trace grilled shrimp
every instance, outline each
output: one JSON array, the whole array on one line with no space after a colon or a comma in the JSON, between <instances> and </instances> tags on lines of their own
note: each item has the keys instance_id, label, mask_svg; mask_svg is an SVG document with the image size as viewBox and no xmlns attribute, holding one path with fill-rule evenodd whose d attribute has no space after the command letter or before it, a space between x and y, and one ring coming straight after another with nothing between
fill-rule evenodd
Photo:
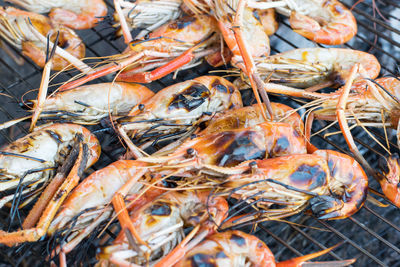
<instances>
[{"instance_id":1,"label":"grilled shrimp","mask_svg":"<svg viewBox=\"0 0 400 267\"><path fill-rule=\"evenodd\" d=\"M255 236L237 230L231 231L233 230L220 233L216 233L208 237L202 242L193 248L186 254L184 258L174 265L175 267L192 266L222 266L239 266L270 267L300 267L309 260L320 256L332 250L334 247L329 248L321 251L295 258L282 262L276 263L274 256L266 244ZM352 264L356 260L346 260L339 262L343 265L336 265L339 266L346 266Z\"/></svg>"},{"instance_id":2,"label":"grilled shrimp","mask_svg":"<svg viewBox=\"0 0 400 267\"><path fill-rule=\"evenodd\" d=\"M53 121L66 120L79 124L89 125L98 123L104 118L110 114L114 116L125 115L135 106L155 95L150 89L138 84L131 84L119 82L113 83L105 83L83 86L69 90L60 92L46 99L43 104L43 110L40 117L44 119ZM0 129L4 129L24 120L33 117L31 116L21 118L1 124ZM35 106L38 100L29 100Z\"/></svg>"},{"instance_id":3,"label":"grilled shrimp","mask_svg":"<svg viewBox=\"0 0 400 267\"><path fill-rule=\"evenodd\" d=\"M119 131L126 142L131 145L130 148L134 153L136 150L132 145L126 133L141 142L150 144L154 141L181 135L191 130L200 123L209 119L212 114L218 112L242 106L240 94L236 87L231 83L223 78L215 76L202 76L191 80L172 85L160 91L151 98L131 110L129 116L116 120L119 125Z\"/></svg>"},{"instance_id":4,"label":"grilled shrimp","mask_svg":"<svg viewBox=\"0 0 400 267\"><path fill-rule=\"evenodd\" d=\"M23 196L36 195L44 188L38 186L52 179L58 165L64 161L68 154L71 145L75 138L79 134L83 136L83 143L88 146L89 154L85 168L89 167L97 161L100 155L100 146L96 137L85 128L81 126L73 124L54 124L35 131L15 141L3 149L0 156L0 175L1 179L0 186L0 191L4 192L7 190L17 189L16 194L22 194ZM0 201L0 208L14 198L14 193L3 197Z\"/></svg>"},{"instance_id":5,"label":"grilled shrimp","mask_svg":"<svg viewBox=\"0 0 400 267\"><path fill-rule=\"evenodd\" d=\"M207 126L199 135L201 135L219 132L236 129L252 127L265 121L257 104L253 104L252 106L248 106L234 109L219 113L213 118ZM304 125L300 115L296 112L290 107L281 103L271 102L271 106L273 113L274 121L278 122L287 123L293 126L293 128L297 131L299 135L304 135Z\"/></svg>"},{"instance_id":6,"label":"grilled shrimp","mask_svg":"<svg viewBox=\"0 0 400 267\"><path fill-rule=\"evenodd\" d=\"M293 30L306 38L318 43L329 45L338 45L349 41L357 32L357 24L352 12L337 0L324 1L326 0L279 0L277 1L267 1L267 3L260 1L249 1L249 6L253 8L264 9L275 7L278 12L286 16L290 17L290 23Z\"/></svg>"},{"instance_id":7,"label":"grilled shrimp","mask_svg":"<svg viewBox=\"0 0 400 267\"><path fill-rule=\"evenodd\" d=\"M120 265L128 264L132 262L136 264L144 264L147 262L151 265L155 264L160 258L164 258L156 266L171 266L176 260L175 256L170 255L166 258L164 257L179 245L178 250L184 250L184 244L188 241L182 242L185 238L183 230L187 227L194 226L197 233L191 242L199 242L206 236L214 232L215 227L227 216L228 206L226 200L220 197L209 197L210 190L198 190L192 191L186 190L184 191L171 191L163 194L146 204L132 212L130 219L137 231L138 235L135 239L137 244L136 249L130 245L130 242L126 236L125 232L121 231L113 245L106 247L101 254L101 259L109 259L112 263Z\"/></svg>"},{"instance_id":8,"label":"grilled shrimp","mask_svg":"<svg viewBox=\"0 0 400 267\"><path fill-rule=\"evenodd\" d=\"M365 126L380 127L389 127L397 130L398 143L399 141L399 105L400 81L394 77L379 78L374 83L369 80L362 80L353 83L354 77L346 83L341 91L318 103L321 108L311 112L307 119L306 126L306 136L310 138L312 124L314 119L332 120L338 120L340 126L346 141L351 151L363 165L366 170L377 178L386 196L398 206L399 191L396 189L399 179L398 165L396 157L391 156L386 161L387 166L384 169L383 175L379 174L375 175L376 171L371 167L358 150L353 139L349 128L348 123L357 123ZM357 72L355 67L353 72Z\"/></svg>"},{"instance_id":9,"label":"grilled shrimp","mask_svg":"<svg viewBox=\"0 0 400 267\"><path fill-rule=\"evenodd\" d=\"M193 167L200 168L205 165L212 170L213 166L232 167L249 160L283 156L293 154L299 154L306 153L306 146L304 138L298 134L296 130L290 125L285 123L269 122L265 122L248 128L232 130L202 135L184 143L168 156L164 157L143 157L138 160L151 163L162 163L170 165L179 165L181 162L186 168L180 169L193 169ZM193 165L188 164L191 159L193 161Z\"/></svg>"},{"instance_id":10,"label":"grilled shrimp","mask_svg":"<svg viewBox=\"0 0 400 267\"><path fill-rule=\"evenodd\" d=\"M118 81L149 83L181 68L185 68L196 66L201 58L220 52L221 44L219 38L213 34L216 30L217 26L213 18L206 15L193 17L191 16L184 16L176 20L170 22L162 26L150 33L147 39L142 38L134 41L130 37L129 48L123 54L116 55L111 58L113 62L97 68L93 72L86 76L65 84L59 88L64 90L73 88L108 74L122 70L117 76Z\"/></svg>"},{"instance_id":11,"label":"grilled shrimp","mask_svg":"<svg viewBox=\"0 0 400 267\"><path fill-rule=\"evenodd\" d=\"M250 222L282 218L298 213L310 205L312 213L320 219L341 219L352 215L362 207L367 196L368 184L368 178L359 164L351 157L335 151L327 150L318 150L312 154L294 155L256 161L251 165L252 173L235 175L229 177L220 185L226 193L233 197L249 203L249 205L256 205L262 209L240 219L233 220L232 224L246 224ZM272 202L285 207L278 209L268 209Z\"/></svg>"},{"instance_id":12,"label":"grilled shrimp","mask_svg":"<svg viewBox=\"0 0 400 267\"><path fill-rule=\"evenodd\" d=\"M135 38L140 38L144 37L147 33L152 31L163 25L168 22L177 19L182 13L180 7L183 1L179 0L140 0L132 2L123 0L118 0L122 12L128 25L129 30L136 28L144 28ZM118 13L114 14L114 19L118 22L116 26L120 26Z\"/></svg>"},{"instance_id":13,"label":"grilled shrimp","mask_svg":"<svg viewBox=\"0 0 400 267\"><path fill-rule=\"evenodd\" d=\"M9 0L7 1L18 5L27 10L37 13L48 13L51 20L57 23L62 24L73 29L81 30L82 29L88 29L94 27L107 13L107 7L103 0L72 0L66 1L54 0L50 1L42 0Z\"/></svg>"},{"instance_id":14,"label":"grilled shrimp","mask_svg":"<svg viewBox=\"0 0 400 267\"><path fill-rule=\"evenodd\" d=\"M46 234L50 235L57 239L61 237L62 242L59 242L57 247L52 251L52 256L56 253L60 253L60 264L66 264L64 255L72 250L99 225L110 217L113 211L109 205L113 197L128 180L146 167L146 163L130 160L121 160L111 164L104 168L93 173L84 180L76 187L71 191L61 186L48 205L37 217L34 213L36 205L26 218L23 224L24 229L16 232L8 233L0 231L0 243L11 245L18 243L35 241ZM130 194L127 200L133 199L135 205L141 206L149 201L144 197L135 200L139 192L143 187L141 183L135 186L132 186L128 193ZM150 200L161 194L164 191L155 189L148 192L146 195ZM75 177L76 172L71 171ZM147 181L145 177L142 181ZM75 182L80 181L77 178ZM37 226L33 228L36 224L37 219Z\"/></svg>"},{"instance_id":15,"label":"grilled shrimp","mask_svg":"<svg viewBox=\"0 0 400 267\"><path fill-rule=\"evenodd\" d=\"M16 48L21 50L24 55L28 57L36 64L44 68L46 56L46 41L42 41L42 38L46 40L45 36L50 35L50 40L54 41L58 32L60 33L59 38L59 44L63 49L63 53L59 52L60 48L56 50L56 54L53 60L53 70L60 70L66 67L71 63L81 68L86 67L79 59L85 57L85 46L82 41L74 31L64 26L51 23L47 17L35 13L24 11L10 7L4 8L0 7L0 36Z\"/></svg>"},{"instance_id":16,"label":"grilled shrimp","mask_svg":"<svg viewBox=\"0 0 400 267\"><path fill-rule=\"evenodd\" d=\"M400 167L399 156L396 152L386 159L380 158L379 164L382 171L381 173L378 173L379 181L383 192L386 197L395 205L400 208Z\"/></svg>"},{"instance_id":17,"label":"grilled shrimp","mask_svg":"<svg viewBox=\"0 0 400 267\"><path fill-rule=\"evenodd\" d=\"M65 239L64 243L60 244L64 253L68 253L75 247L101 223L110 217L112 210L109 205L113 197L120 188L133 176L140 170L148 165L142 162L131 160L119 160L93 173L80 183L70 194L60 208L56 216L52 219L47 232L51 235L57 234L69 234ZM143 188L143 185L139 183L129 189L129 193L133 199ZM145 203L145 199L143 197L134 203L139 206ZM162 191L152 190L153 196L163 193Z\"/></svg>"},{"instance_id":18,"label":"grilled shrimp","mask_svg":"<svg viewBox=\"0 0 400 267\"><path fill-rule=\"evenodd\" d=\"M331 86L336 87L344 85L350 74L351 69L356 63L360 63L366 71L365 76L372 79L376 78L380 71L380 65L377 59L371 54L356 50L336 48L300 48L281 53L265 58L256 59L256 64L260 73L264 77L268 77L270 82L281 83L291 86L303 88L320 85L319 87L322 88Z\"/></svg>"}]
</instances>

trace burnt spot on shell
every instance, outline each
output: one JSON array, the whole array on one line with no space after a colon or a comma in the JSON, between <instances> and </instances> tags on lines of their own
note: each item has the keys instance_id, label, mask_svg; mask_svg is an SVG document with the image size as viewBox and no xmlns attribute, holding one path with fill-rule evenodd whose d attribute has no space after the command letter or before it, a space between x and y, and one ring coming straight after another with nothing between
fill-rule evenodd
<instances>
[{"instance_id":1,"label":"burnt spot on shell","mask_svg":"<svg viewBox=\"0 0 400 267\"><path fill-rule=\"evenodd\" d=\"M228 167L236 165L244 161L255 159L260 159L265 158L266 152L265 147L259 147L252 141L259 136L253 131L247 131L239 135L232 133L225 133L222 138L218 139L218 142L215 142L215 147L217 148L226 147L223 145L230 141L232 143L224 149L222 154L217 160L216 164L219 166L224 166Z\"/></svg>"},{"instance_id":2,"label":"burnt spot on shell","mask_svg":"<svg viewBox=\"0 0 400 267\"><path fill-rule=\"evenodd\" d=\"M333 81L334 85L338 87L340 87L344 85L346 81L344 79L340 73L338 72L334 72L330 75L329 80Z\"/></svg>"},{"instance_id":3,"label":"burnt spot on shell","mask_svg":"<svg viewBox=\"0 0 400 267\"><path fill-rule=\"evenodd\" d=\"M216 267L215 260L213 257L213 256L205 254L199 253L198 253L189 258L190 262L192 267Z\"/></svg>"},{"instance_id":4,"label":"burnt spot on shell","mask_svg":"<svg viewBox=\"0 0 400 267\"><path fill-rule=\"evenodd\" d=\"M215 79L213 83L211 84L212 88L214 88L218 91L223 93L227 93L229 89L220 82L219 79Z\"/></svg>"},{"instance_id":5,"label":"burnt spot on shell","mask_svg":"<svg viewBox=\"0 0 400 267\"><path fill-rule=\"evenodd\" d=\"M55 132L50 130L46 130L46 131L52 139L58 143L58 144L63 143L61 136Z\"/></svg>"},{"instance_id":6,"label":"burnt spot on shell","mask_svg":"<svg viewBox=\"0 0 400 267\"><path fill-rule=\"evenodd\" d=\"M226 254L225 255L224 251L221 251L217 253L216 256L217 260L219 258L228 258Z\"/></svg>"},{"instance_id":7,"label":"burnt spot on shell","mask_svg":"<svg viewBox=\"0 0 400 267\"><path fill-rule=\"evenodd\" d=\"M257 21L258 20L261 24L261 20L259 15L258 10L254 9L252 13L254 17L254 19L255 17Z\"/></svg>"},{"instance_id":8,"label":"burnt spot on shell","mask_svg":"<svg viewBox=\"0 0 400 267\"><path fill-rule=\"evenodd\" d=\"M246 244L246 240L242 237L238 235L234 234L232 234L230 238L230 240L234 243L239 246L245 246Z\"/></svg>"},{"instance_id":9,"label":"burnt spot on shell","mask_svg":"<svg viewBox=\"0 0 400 267\"><path fill-rule=\"evenodd\" d=\"M180 19L170 24L169 27L171 29L182 29L188 26L193 23L196 19L194 16L185 16Z\"/></svg>"},{"instance_id":10,"label":"burnt spot on shell","mask_svg":"<svg viewBox=\"0 0 400 267\"><path fill-rule=\"evenodd\" d=\"M338 14L343 14L344 12L344 11L343 7L339 4L335 4L334 7L334 11Z\"/></svg>"},{"instance_id":11,"label":"burnt spot on shell","mask_svg":"<svg viewBox=\"0 0 400 267\"><path fill-rule=\"evenodd\" d=\"M54 195L53 200L54 201L58 201L66 192L65 190L61 190L56 194Z\"/></svg>"},{"instance_id":12,"label":"burnt spot on shell","mask_svg":"<svg viewBox=\"0 0 400 267\"><path fill-rule=\"evenodd\" d=\"M308 186L307 188L308 190L312 190L318 187L322 186L326 184L326 174L322 168L321 166L317 165L312 166L305 164L303 164L297 168L295 172L291 174L289 178L293 185L304 186L302 187Z\"/></svg>"},{"instance_id":13,"label":"burnt spot on shell","mask_svg":"<svg viewBox=\"0 0 400 267\"><path fill-rule=\"evenodd\" d=\"M274 148L272 152L272 154L279 154L283 152L288 150L288 148L290 145L289 141L286 136L281 136L276 142Z\"/></svg>"},{"instance_id":14,"label":"burnt spot on shell","mask_svg":"<svg viewBox=\"0 0 400 267\"><path fill-rule=\"evenodd\" d=\"M207 87L201 84L193 84L182 92L174 96L171 102L168 107L169 110L180 109L186 109L187 111L191 111L195 109L204 103L206 99L210 96L210 92Z\"/></svg>"},{"instance_id":15,"label":"burnt spot on shell","mask_svg":"<svg viewBox=\"0 0 400 267\"><path fill-rule=\"evenodd\" d=\"M154 216L169 216L171 213L171 208L168 204L164 203L160 202L162 203L156 203L149 208L150 214Z\"/></svg>"},{"instance_id":16,"label":"burnt spot on shell","mask_svg":"<svg viewBox=\"0 0 400 267\"><path fill-rule=\"evenodd\" d=\"M66 49L70 47L70 42L67 40L63 41L65 42L60 42L59 45L62 49Z\"/></svg>"},{"instance_id":17,"label":"burnt spot on shell","mask_svg":"<svg viewBox=\"0 0 400 267\"><path fill-rule=\"evenodd\" d=\"M328 161L328 165L330 172L331 176L333 177L335 176L337 172L337 167L336 169L335 162L331 159L329 160Z\"/></svg>"}]
</instances>

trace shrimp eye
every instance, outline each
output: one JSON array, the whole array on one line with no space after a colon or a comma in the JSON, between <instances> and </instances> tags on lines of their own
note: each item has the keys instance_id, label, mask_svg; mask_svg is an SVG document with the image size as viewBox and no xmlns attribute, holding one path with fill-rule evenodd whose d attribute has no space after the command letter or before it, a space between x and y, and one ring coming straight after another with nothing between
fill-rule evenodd
<instances>
[{"instance_id":1,"label":"shrimp eye","mask_svg":"<svg viewBox=\"0 0 400 267\"><path fill-rule=\"evenodd\" d=\"M188 148L186 151L187 154L190 155L194 155L195 154L195 150L192 148Z\"/></svg>"},{"instance_id":2,"label":"shrimp eye","mask_svg":"<svg viewBox=\"0 0 400 267\"><path fill-rule=\"evenodd\" d=\"M192 139L197 138L197 135L195 134L193 134L189 137Z\"/></svg>"},{"instance_id":3,"label":"shrimp eye","mask_svg":"<svg viewBox=\"0 0 400 267\"><path fill-rule=\"evenodd\" d=\"M139 104L138 107L139 110L142 111L144 110L145 106L144 104Z\"/></svg>"}]
</instances>

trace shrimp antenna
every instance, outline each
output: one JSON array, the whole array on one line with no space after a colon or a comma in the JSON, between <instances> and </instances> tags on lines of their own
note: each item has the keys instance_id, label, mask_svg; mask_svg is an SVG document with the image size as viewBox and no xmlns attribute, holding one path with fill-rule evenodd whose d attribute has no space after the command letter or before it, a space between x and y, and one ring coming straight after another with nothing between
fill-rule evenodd
<instances>
[{"instance_id":1,"label":"shrimp antenna","mask_svg":"<svg viewBox=\"0 0 400 267\"><path fill-rule=\"evenodd\" d=\"M14 153L10 152L0 151L0 155L16 157L22 158L30 160L39 162L40 163L44 163L47 161L39 158L34 157L21 154Z\"/></svg>"}]
</instances>

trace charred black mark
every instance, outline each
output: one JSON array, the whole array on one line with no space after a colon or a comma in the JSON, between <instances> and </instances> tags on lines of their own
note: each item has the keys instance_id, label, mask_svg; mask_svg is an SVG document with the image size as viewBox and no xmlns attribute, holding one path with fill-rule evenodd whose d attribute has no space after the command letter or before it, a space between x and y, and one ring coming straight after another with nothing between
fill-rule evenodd
<instances>
[{"instance_id":1,"label":"charred black mark","mask_svg":"<svg viewBox=\"0 0 400 267\"><path fill-rule=\"evenodd\" d=\"M194 267L215 267L216 265L212 256L200 253L198 253L191 257L190 258L191 266Z\"/></svg>"},{"instance_id":2,"label":"charred black mark","mask_svg":"<svg viewBox=\"0 0 400 267\"><path fill-rule=\"evenodd\" d=\"M274 149L273 148L272 154L279 154L285 151L287 151L290 145L289 141L286 136L281 136L276 142Z\"/></svg>"},{"instance_id":3,"label":"charred black mark","mask_svg":"<svg viewBox=\"0 0 400 267\"><path fill-rule=\"evenodd\" d=\"M222 251L221 251L216 254L216 258L227 258L227 255Z\"/></svg>"},{"instance_id":4,"label":"charred black mark","mask_svg":"<svg viewBox=\"0 0 400 267\"><path fill-rule=\"evenodd\" d=\"M196 19L194 16L185 16L175 22L170 24L169 27L171 29L182 29L188 26L193 23Z\"/></svg>"},{"instance_id":5,"label":"charred black mark","mask_svg":"<svg viewBox=\"0 0 400 267\"><path fill-rule=\"evenodd\" d=\"M191 225L196 225L200 224L201 216L197 215L193 215L189 217L188 220L189 221Z\"/></svg>"},{"instance_id":6,"label":"charred black mark","mask_svg":"<svg viewBox=\"0 0 400 267\"><path fill-rule=\"evenodd\" d=\"M335 4L334 8L337 13L339 14L343 14L344 12L344 11L343 7L339 4Z\"/></svg>"},{"instance_id":7,"label":"charred black mark","mask_svg":"<svg viewBox=\"0 0 400 267\"><path fill-rule=\"evenodd\" d=\"M151 215L160 216L166 216L170 215L171 211L171 210L170 206L164 203L156 203L150 207L150 213Z\"/></svg>"},{"instance_id":8,"label":"charred black mark","mask_svg":"<svg viewBox=\"0 0 400 267\"><path fill-rule=\"evenodd\" d=\"M246 240L242 237L238 235L234 234L232 234L230 238L231 241L239 246L244 246L246 244Z\"/></svg>"},{"instance_id":9,"label":"charred black mark","mask_svg":"<svg viewBox=\"0 0 400 267\"><path fill-rule=\"evenodd\" d=\"M223 93L227 93L228 92L228 88L222 84L220 82L217 78L212 84L212 86L211 84L212 88L214 88L218 91Z\"/></svg>"},{"instance_id":10,"label":"charred black mark","mask_svg":"<svg viewBox=\"0 0 400 267\"><path fill-rule=\"evenodd\" d=\"M75 100L74 99L74 103L79 104L77 105L82 105L82 106L90 108L92 106L81 101Z\"/></svg>"},{"instance_id":11,"label":"charred black mark","mask_svg":"<svg viewBox=\"0 0 400 267\"><path fill-rule=\"evenodd\" d=\"M63 143L61 136L54 132L50 130L46 130L46 131L50 136L53 140L54 140L59 144Z\"/></svg>"},{"instance_id":12,"label":"charred black mark","mask_svg":"<svg viewBox=\"0 0 400 267\"><path fill-rule=\"evenodd\" d=\"M328 165L330 172L331 176L334 177L338 171L338 169L336 165L334 160L330 159L329 161L328 159Z\"/></svg>"},{"instance_id":13,"label":"charred black mark","mask_svg":"<svg viewBox=\"0 0 400 267\"><path fill-rule=\"evenodd\" d=\"M346 81L343 78L340 73L336 72L333 72L330 76L329 78L332 82L333 80L334 85L338 86L342 86L344 85Z\"/></svg>"},{"instance_id":14,"label":"charred black mark","mask_svg":"<svg viewBox=\"0 0 400 267\"><path fill-rule=\"evenodd\" d=\"M221 141L216 144L216 147L223 147L223 143L232 142L223 152L223 155L218 159L216 164L220 166L232 166L236 165L241 162L254 159L260 159L265 158L266 152L264 147L258 147L253 141L257 136L256 132L251 131L247 131L239 135L232 133L225 132Z\"/></svg>"},{"instance_id":15,"label":"charred black mark","mask_svg":"<svg viewBox=\"0 0 400 267\"><path fill-rule=\"evenodd\" d=\"M318 165L312 166L306 164L302 164L304 165L299 166L296 171L292 174L290 175L290 179L293 183L294 185L298 185L307 186L308 184L308 191L326 184L326 174L322 168Z\"/></svg>"},{"instance_id":16,"label":"charred black mark","mask_svg":"<svg viewBox=\"0 0 400 267\"><path fill-rule=\"evenodd\" d=\"M65 42L61 42L57 45L63 49L66 49L70 47L70 42L67 40L63 41Z\"/></svg>"},{"instance_id":17,"label":"charred black mark","mask_svg":"<svg viewBox=\"0 0 400 267\"><path fill-rule=\"evenodd\" d=\"M253 12L253 16L261 23L261 21L260 17L258 13L258 10L255 10L254 8Z\"/></svg>"},{"instance_id":18,"label":"charred black mark","mask_svg":"<svg viewBox=\"0 0 400 267\"><path fill-rule=\"evenodd\" d=\"M61 190L57 192L54 196L53 201L58 201L66 192L65 190Z\"/></svg>"},{"instance_id":19,"label":"charred black mark","mask_svg":"<svg viewBox=\"0 0 400 267\"><path fill-rule=\"evenodd\" d=\"M195 109L204 103L206 98L210 97L210 91L204 85L200 84L194 84L182 92L182 93L175 95L168 108L169 110L174 109L180 109L184 108L188 111Z\"/></svg>"}]
</instances>

